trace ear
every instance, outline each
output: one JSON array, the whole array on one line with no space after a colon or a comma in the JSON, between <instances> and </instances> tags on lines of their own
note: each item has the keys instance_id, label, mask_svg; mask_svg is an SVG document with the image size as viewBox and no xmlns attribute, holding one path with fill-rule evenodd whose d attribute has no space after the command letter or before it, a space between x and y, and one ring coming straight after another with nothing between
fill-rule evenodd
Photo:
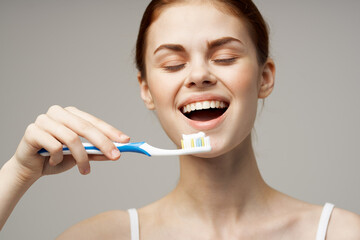
<instances>
[{"instance_id":1,"label":"ear","mask_svg":"<svg viewBox=\"0 0 360 240\"><path fill-rule=\"evenodd\" d=\"M147 82L142 76L140 72L138 72L137 76L140 87L141 94L141 98L142 98L146 106L149 110L154 110L155 108L154 102L152 96Z\"/></svg>"},{"instance_id":2,"label":"ear","mask_svg":"<svg viewBox=\"0 0 360 240\"><path fill-rule=\"evenodd\" d=\"M274 87L275 78L275 74L276 70L275 65L272 59L269 58L263 67L260 81L259 86L258 94L258 98L265 98L270 95Z\"/></svg>"}]
</instances>

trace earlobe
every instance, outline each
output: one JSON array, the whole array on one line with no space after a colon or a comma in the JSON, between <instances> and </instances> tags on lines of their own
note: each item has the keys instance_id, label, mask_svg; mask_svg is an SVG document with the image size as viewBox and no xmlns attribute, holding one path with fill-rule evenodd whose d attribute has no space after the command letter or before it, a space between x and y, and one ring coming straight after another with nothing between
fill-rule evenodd
<instances>
[{"instance_id":1,"label":"earlobe","mask_svg":"<svg viewBox=\"0 0 360 240\"><path fill-rule=\"evenodd\" d=\"M263 98L263 99L270 95L273 90L275 81L275 74L276 70L275 65L272 59L269 58L265 64L264 65L261 77L261 79L258 94L258 98Z\"/></svg>"},{"instance_id":2,"label":"earlobe","mask_svg":"<svg viewBox=\"0 0 360 240\"><path fill-rule=\"evenodd\" d=\"M149 110L154 110L155 108L154 102L152 96L147 82L142 76L140 72L138 72L137 76L140 87L141 98L142 98L146 106Z\"/></svg>"}]
</instances>

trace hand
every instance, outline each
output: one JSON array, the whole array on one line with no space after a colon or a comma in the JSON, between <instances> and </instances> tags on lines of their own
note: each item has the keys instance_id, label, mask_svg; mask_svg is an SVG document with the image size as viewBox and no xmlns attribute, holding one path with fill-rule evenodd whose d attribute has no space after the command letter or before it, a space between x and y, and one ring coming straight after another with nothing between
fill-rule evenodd
<instances>
[{"instance_id":1,"label":"hand","mask_svg":"<svg viewBox=\"0 0 360 240\"><path fill-rule=\"evenodd\" d=\"M48 112L37 117L36 121L28 126L12 160L16 162L19 172L23 179L27 180L31 180L39 178L44 175L61 173L77 165L81 174L86 174L90 173L90 160L116 160L120 158L120 152L114 145L113 141L125 143L129 141L129 137L110 125L99 119L74 107L68 107L64 108L55 105L49 108ZM80 139L80 136L86 139L100 150L105 155L88 155L85 150ZM44 157L38 154L38 151L43 148L50 152L50 157ZM64 156L62 152L63 143L69 148L72 154Z\"/></svg>"}]
</instances>

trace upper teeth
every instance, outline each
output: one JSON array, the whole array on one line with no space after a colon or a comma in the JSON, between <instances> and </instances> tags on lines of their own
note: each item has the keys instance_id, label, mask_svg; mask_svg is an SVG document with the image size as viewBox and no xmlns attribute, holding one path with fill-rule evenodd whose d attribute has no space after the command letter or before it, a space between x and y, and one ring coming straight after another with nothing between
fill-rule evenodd
<instances>
[{"instance_id":1,"label":"upper teeth","mask_svg":"<svg viewBox=\"0 0 360 240\"><path fill-rule=\"evenodd\" d=\"M220 101L202 101L200 102L196 102L188 104L184 106L183 105L182 111L183 113L187 113L192 111L205 109L216 108L225 108L227 107L227 103Z\"/></svg>"}]
</instances>

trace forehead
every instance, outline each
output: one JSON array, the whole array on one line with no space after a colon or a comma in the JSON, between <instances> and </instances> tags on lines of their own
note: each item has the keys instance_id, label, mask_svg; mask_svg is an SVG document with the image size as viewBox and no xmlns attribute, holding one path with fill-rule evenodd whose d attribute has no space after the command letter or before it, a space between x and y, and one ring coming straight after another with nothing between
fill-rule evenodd
<instances>
[{"instance_id":1,"label":"forehead","mask_svg":"<svg viewBox=\"0 0 360 240\"><path fill-rule=\"evenodd\" d=\"M159 16L152 24L149 29L147 41L147 46L149 50L153 49L162 44L167 43L171 43L182 44L186 47L197 43L202 44L212 40L224 37L232 37L237 38L247 45L251 45L251 39L246 27L246 23L238 17L220 10L211 4L177 4L163 9Z\"/></svg>"}]
</instances>

